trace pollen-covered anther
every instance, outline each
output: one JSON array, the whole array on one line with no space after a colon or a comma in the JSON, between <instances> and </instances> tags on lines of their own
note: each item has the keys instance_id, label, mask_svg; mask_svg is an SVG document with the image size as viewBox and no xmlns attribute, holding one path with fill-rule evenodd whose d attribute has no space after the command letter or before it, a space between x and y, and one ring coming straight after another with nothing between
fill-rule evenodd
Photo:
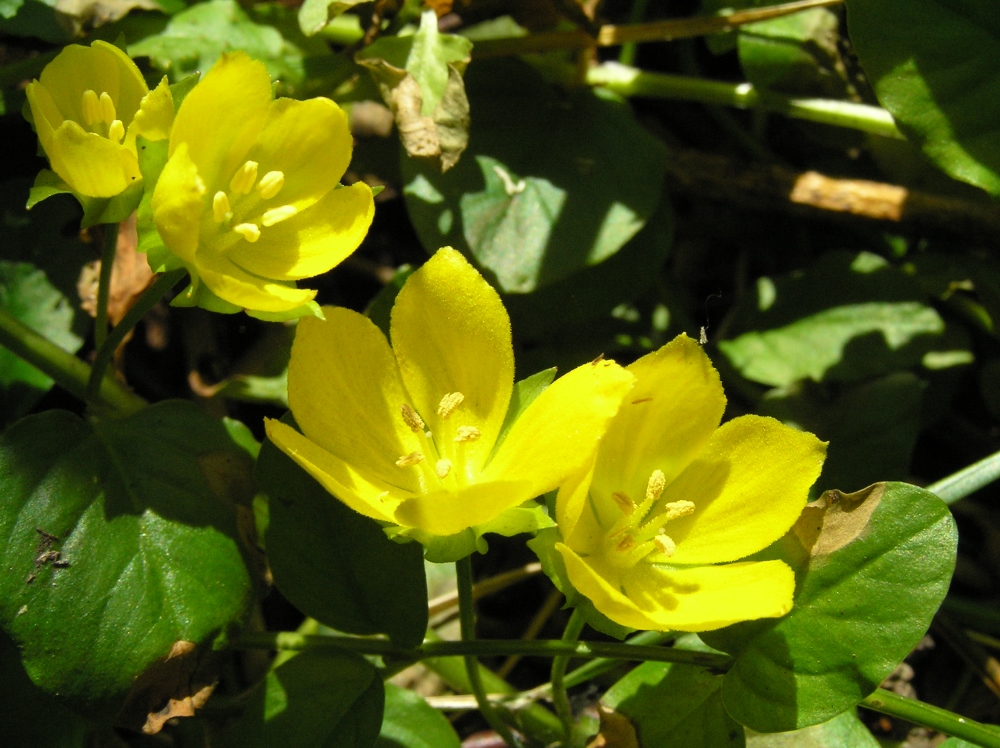
<instances>
[{"instance_id":1,"label":"pollen-covered anther","mask_svg":"<svg viewBox=\"0 0 1000 748\"><path fill-rule=\"evenodd\" d=\"M262 199L268 200L276 196L283 187L285 179L283 172L279 171L268 171L261 179L258 185L258 190Z\"/></svg>"},{"instance_id":2,"label":"pollen-covered anther","mask_svg":"<svg viewBox=\"0 0 1000 748\"><path fill-rule=\"evenodd\" d=\"M636 545L636 540L631 534L627 534L620 540L616 546L616 551L624 553L633 549Z\"/></svg>"},{"instance_id":3,"label":"pollen-covered anther","mask_svg":"<svg viewBox=\"0 0 1000 748\"><path fill-rule=\"evenodd\" d=\"M646 501L656 501L662 494L666 484L665 475L660 469L655 469L648 480L646 491Z\"/></svg>"},{"instance_id":4,"label":"pollen-covered anther","mask_svg":"<svg viewBox=\"0 0 1000 748\"><path fill-rule=\"evenodd\" d=\"M260 237L260 229L255 224L249 223L244 223L233 227L233 231L243 237L247 242L252 243L256 242Z\"/></svg>"},{"instance_id":5,"label":"pollen-covered anther","mask_svg":"<svg viewBox=\"0 0 1000 748\"><path fill-rule=\"evenodd\" d=\"M480 438L481 432L478 428L470 426L462 426L457 429L456 437L454 437L454 441L459 443L476 441Z\"/></svg>"},{"instance_id":6,"label":"pollen-covered anther","mask_svg":"<svg viewBox=\"0 0 1000 748\"><path fill-rule=\"evenodd\" d=\"M665 511L658 518L658 520L669 521L692 514L695 510L695 506L693 502L684 500L680 500L666 504Z\"/></svg>"},{"instance_id":7,"label":"pollen-covered anther","mask_svg":"<svg viewBox=\"0 0 1000 748\"><path fill-rule=\"evenodd\" d=\"M437 409L437 413L441 418L445 419L449 418L464 400L465 398L461 392L453 392L445 395L441 400Z\"/></svg>"},{"instance_id":8,"label":"pollen-covered anther","mask_svg":"<svg viewBox=\"0 0 1000 748\"><path fill-rule=\"evenodd\" d=\"M612 492L611 497L623 514L628 515L634 511L636 507L634 501L623 492Z\"/></svg>"},{"instance_id":9,"label":"pollen-covered anther","mask_svg":"<svg viewBox=\"0 0 1000 748\"><path fill-rule=\"evenodd\" d=\"M101 92L99 99L101 118L105 124L109 126L117 119L115 106L113 101L107 92Z\"/></svg>"},{"instance_id":10,"label":"pollen-covered anther","mask_svg":"<svg viewBox=\"0 0 1000 748\"><path fill-rule=\"evenodd\" d=\"M228 219L231 215L231 208L228 197L222 190L216 192L213 198L213 218L216 223L220 223Z\"/></svg>"},{"instance_id":11,"label":"pollen-covered anther","mask_svg":"<svg viewBox=\"0 0 1000 748\"><path fill-rule=\"evenodd\" d=\"M100 101L96 92L91 89L86 89L82 95L82 102L81 106L83 121L86 126L91 127L102 120Z\"/></svg>"},{"instance_id":12,"label":"pollen-covered anther","mask_svg":"<svg viewBox=\"0 0 1000 748\"><path fill-rule=\"evenodd\" d=\"M661 534L654 537L653 540L658 549L664 556L669 557L673 556L676 551L676 544L669 536Z\"/></svg>"},{"instance_id":13,"label":"pollen-covered anther","mask_svg":"<svg viewBox=\"0 0 1000 748\"><path fill-rule=\"evenodd\" d=\"M447 477L451 470L452 464L450 460L446 459L441 459L436 462L435 471L438 477L442 480Z\"/></svg>"},{"instance_id":14,"label":"pollen-covered anther","mask_svg":"<svg viewBox=\"0 0 1000 748\"><path fill-rule=\"evenodd\" d=\"M415 451L400 457L395 463L397 467L403 468L419 464L424 460L424 455L419 452Z\"/></svg>"},{"instance_id":15,"label":"pollen-covered anther","mask_svg":"<svg viewBox=\"0 0 1000 748\"><path fill-rule=\"evenodd\" d=\"M413 433L421 433L425 427L425 423L413 407L406 403L401 405L401 414L404 422Z\"/></svg>"},{"instance_id":16,"label":"pollen-covered anther","mask_svg":"<svg viewBox=\"0 0 1000 748\"><path fill-rule=\"evenodd\" d=\"M230 182L230 189L236 195L242 195L247 194L252 190L257 179L258 165L256 161L247 160L235 173Z\"/></svg>"},{"instance_id":17,"label":"pollen-covered anther","mask_svg":"<svg viewBox=\"0 0 1000 748\"><path fill-rule=\"evenodd\" d=\"M125 129L121 120L115 119L110 125L108 131L108 138L113 142L120 144L125 135Z\"/></svg>"},{"instance_id":18,"label":"pollen-covered anther","mask_svg":"<svg viewBox=\"0 0 1000 748\"><path fill-rule=\"evenodd\" d=\"M262 217L261 222L264 227L270 227L295 215L299 211L294 205L285 205L265 211Z\"/></svg>"}]
</instances>

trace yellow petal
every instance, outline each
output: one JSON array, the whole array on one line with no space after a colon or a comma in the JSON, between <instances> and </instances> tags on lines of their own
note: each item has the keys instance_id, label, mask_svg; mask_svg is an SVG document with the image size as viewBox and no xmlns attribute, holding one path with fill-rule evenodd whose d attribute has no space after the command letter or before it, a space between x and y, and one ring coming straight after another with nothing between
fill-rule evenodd
<instances>
[{"instance_id":1,"label":"yellow petal","mask_svg":"<svg viewBox=\"0 0 1000 748\"><path fill-rule=\"evenodd\" d=\"M339 460L289 426L273 419L265 419L265 426L268 437L275 445L304 469L328 491L347 506L361 514L380 521L392 521L392 510L402 497L395 487L373 483L350 466Z\"/></svg>"},{"instance_id":2,"label":"yellow petal","mask_svg":"<svg viewBox=\"0 0 1000 748\"><path fill-rule=\"evenodd\" d=\"M250 311L279 313L294 310L312 300L316 294L315 290L298 288L280 282L262 278L248 273L230 260L213 252L199 250L192 270L198 274L209 289L217 296L225 301Z\"/></svg>"},{"instance_id":3,"label":"yellow petal","mask_svg":"<svg viewBox=\"0 0 1000 748\"><path fill-rule=\"evenodd\" d=\"M791 609L794 592L794 573L781 561L748 562L717 566L708 566L683 569L665 569L642 563L620 576L589 563L563 544L557 544L573 586L592 601L598 610L621 625L650 630L709 631L741 621L783 616Z\"/></svg>"},{"instance_id":4,"label":"yellow petal","mask_svg":"<svg viewBox=\"0 0 1000 748\"><path fill-rule=\"evenodd\" d=\"M214 193L217 189L228 189L228 182L238 167L242 165L265 120L272 97L270 77L263 63L253 60L244 53L236 52L223 55L185 98L176 116L170 143L170 156L182 142L188 145L190 155L207 187Z\"/></svg>"},{"instance_id":5,"label":"yellow petal","mask_svg":"<svg viewBox=\"0 0 1000 748\"><path fill-rule=\"evenodd\" d=\"M634 383L634 376L612 361L601 361L595 364L586 363L558 379L535 399L514 424L483 474L481 480L510 480L527 481L538 495L554 489L587 464L610 421Z\"/></svg>"},{"instance_id":6,"label":"yellow petal","mask_svg":"<svg viewBox=\"0 0 1000 748\"><path fill-rule=\"evenodd\" d=\"M290 407L302 432L328 452L346 463L370 481L393 485L406 492L415 493L421 491L421 469L416 466L399 468L395 462L401 457L421 450L421 443L403 420L400 407L407 401L392 352L384 336L370 320L350 310L330 307L324 309L326 321L309 316L298 324L289 367L288 384Z\"/></svg>"},{"instance_id":7,"label":"yellow petal","mask_svg":"<svg viewBox=\"0 0 1000 748\"><path fill-rule=\"evenodd\" d=\"M193 266L199 242L199 230L203 209L203 198L207 190L197 168L190 158L187 144L181 144L168 161L160 175L151 202L155 226L165 245L187 265Z\"/></svg>"},{"instance_id":8,"label":"yellow petal","mask_svg":"<svg viewBox=\"0 0 1000 748\"><path fill-rule=\"evenodd\" d=\"M394 520L403 527L414 527L435 535L450 535L471 527L489 522L506 510L530 499L536 495L529 484L512 481L473 484L457 490L440 490L403 501L396 510Z\"/></svg>"},{"instance_id":9,"label":"yellow petal","mask_svg":"<svg viewBox=\"0 0 1000 748\"><path fill-rule=\"evenodd\" d=\"M370 187L361 182L352 186L332 190L318 203L288 219L262 230L260 238L255 244L246 244L230 250L233 260L249 271L260 276L282 280L293 280L312 277L328 271L348 257L360 244L366 235L374 214L374 204Z\"/></svg>"},{"instance_id":10,"label":"yellow petal","mask_svg":"<svg viewBox=\"0 0 1000 748\"><path fill-rule=\"evenodd\" d=\"M726 401L718 374L698 343L682 334L658 350L639 359L627 368L638 380L601 442L592 490L595 499L606 505L612 492L620 491L640 502L644 496L647 482L655 469L662 470L668 485L701 450L718 426L724 412Z\"/></svg>"},{"instance_id":11,"label":"yellow petal","mask_svg":"<svg viewBox=\"0 0 1000 748\"><path fill-rule=\"evenodd\" d=\"M509 318L497 293L458 251L444 247L408 279L397 297L391 316L391 337L405 385L416 408L434 435L442 457L456 462L455 437L463 426L480 430L480 439L460 444L462 460L471 476L479 472L491 451L503 422L513 387L514 363ZM456 392L465 395L461 405L446 419L436 413L443 397Z\"/></svg>"},{"instance_id":12,"label":"yellow petal","mask_svg":"<svg viewBox=\"0 0 1000 748\"><path fill-rule=\"evenodd\" d=\"M127 137L134 143L136 136L140 135L148 140L159 141L170 137L175 112L173 98L168 83L168 78L164 76L157 87L151 91L144 97L129 129Z\"/></svg>"},{"instance_id":13,"label":"yellow petal","mask_svg":"<svg viewBox=\"0 0 1000 748\"><path fill-rule=\"evenodd\" d=\"M304 101L281 98L270 103L266 119L254 145L246 157L258 163L260 176L275 171L283 173L285 178L279 193L269 201L275 205L291 204L302 210L313 204L337 186L351 159L353 140L348 127L347 116L337 104L326 98L316 98Z\"/></svg>"},{"instance_id":14,"label":"yellow petal","mask_svg":"<svg viewBox=\"0 0 1000 748\"><path fill-rule=\"evenodd\" d=\"M49 93L39 81L35 81L27 85L25 90L36 132L43 147L47 152L50 147L54 129L60 126L65 119Z\"/></svg>"},{"instance_id":15,"label":"yellow petal","mask_svg":"<svg viewBox=\"0 0 1000 748\"><path fill-rule=\"evenodd\" d=\"M89 47L78 45L68 45L44 69L39 80L48 91L64 116L78 122L83 122L82 95L85 90L94 90L98 95L106 92L114 103L118 118L128 127L143 98L149 90L137 66L126 54L113 45L102 41L96 41Z\"/></svg>"},{"instance_id":16,"label":"yellow petal","mask_svg":"<svg viewBox=\"0 0 1000 748\"><path fill-rule=\"evenodd\" d=\"M574 548L578 550L589 550L590 544L584 549L579 545L570 541L573 536L584 512L589 511L591 515L593 511L588 509L589 502L589 491L593 476L593 472L596 459L596 450L582 468L569 477L560 487L556 499L556 520L563 538Z\"/></svg>"},{"instance_id":17,"label":"yellow petal","mask_svg":"<svg viewBox=\"0 0 1000 748\"><path fill-rule=\"evenodd\" d=\"M135 154L124 146L94 133L87 132L74 121L66 120L54 132L46 149L52 168L74 191L89 197L112 197L120 193L141 178Z\"/></svg>"},{"instance_id":18,"label":"yellow petal","mask_svg":"<svg viewBox=\"0 0 1000 748\"><path fill-rule=\"evenodd\" d=\"M702 452L681 475L666 488L660 503L682 500L694 501L695 512L669 523L666 530L678 547L670 562L678 564L718 563L735 560L759 551L783 535L797 519L806 502L809 489L820 474L827 446L811 434L788 427L773 419L756 416L743 416L727 423L718 429Z\"/></svg>"}]
</instances>

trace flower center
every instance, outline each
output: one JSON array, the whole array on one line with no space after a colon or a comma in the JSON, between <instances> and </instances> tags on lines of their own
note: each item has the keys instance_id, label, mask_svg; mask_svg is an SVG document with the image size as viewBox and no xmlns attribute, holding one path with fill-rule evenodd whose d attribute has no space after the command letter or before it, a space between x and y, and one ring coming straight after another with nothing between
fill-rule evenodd
<instances>
[{"instance_id":1,"label":"flower center","mask_svg":"<svg viewBox=\"0 0 1000 748\"><path fill-rule=\"evenodd\" d=\"M106 91L99 94L92 89L88 89L83 92L81 105L83 121L88 130L107 138L116 143L121 143L125 135L125 128L121 120L117 118L116 108L112 99Z\"/></svg>"},{"instance_id":2,"label":"flower center","mask_svg":"<svg viewBox=\"0 0 1000 748\"><path fill-rule=\"evenodd\" d=\"M401 417L405 425L419 438L421 449L399 457L395 464L400 468L416 467L421 470L422 480L425 490L437 485L465 486L468 480L460 445L475 441L481 437L481 431L473 426L462 425L455 429L453 440L455 448L452 452L452 459L444 457L433 433L427 429L426 423L415 409L407 403L403 403L400 408ZM466 398L461 392L452 392L444 395L439 402L436 412L440 419L448 420L457 412Z\"/></svg>"},{"instance_id":3,"label":"flower center","mask_svg":"<svg viewBox=\"0 0 1000 748\"><path fill-rule=\"evenodd\" d=\"M676 544L666 533L665 526L670 521L693 513L696 507L692 502L683 500L667 503L652 511L662 495L666 482L663 472L657 469L653 471L648 481L643 502L638 505L624 492L613 492L612 498L621 513L606 537L606 556L616 567L629 568L648 556L653 556L652 561L665 561L674 555Z\"/></svg>"},{"instance_id":4,"label":"flower center","mask_svg":"<svg viewBox=\"0 0 1000 748\"><path fill-rule=\"evenodd\" d=\"M242 207L241 213L245 215L260 201L269 201L275 198L283 188L285 180L284 173L276 170L268 172L258 179L258 163L248 159L235 173L230 180L228 193L222 190L217 191L213 197L212 212L215 223L229 225L237 209ZM294 205L287 204L265 208L258 222L242 222L232 227L232 231L250 243L256 242L261 237L261 229L273 226L297 214L298 210Z\"/></svg>"}]
</instances>

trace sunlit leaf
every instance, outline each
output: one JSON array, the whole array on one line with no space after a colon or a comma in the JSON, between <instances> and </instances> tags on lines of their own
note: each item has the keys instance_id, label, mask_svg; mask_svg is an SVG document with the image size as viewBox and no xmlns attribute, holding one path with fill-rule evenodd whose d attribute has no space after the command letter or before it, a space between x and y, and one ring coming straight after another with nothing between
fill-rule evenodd
<instances>
[{"instance_id":1,"label":"sunlit leaf","mask_svg":"<svg viewBox=\"0 0 1000 748\"><path fill-rule=\"evenodd\" d=\"M414 692L387 682L385 689L385 714L380 735L375 744L375 748L459 748L460 742L455 730L441 712L428 705L426 701Z\"/></svg>"}]
</instances>

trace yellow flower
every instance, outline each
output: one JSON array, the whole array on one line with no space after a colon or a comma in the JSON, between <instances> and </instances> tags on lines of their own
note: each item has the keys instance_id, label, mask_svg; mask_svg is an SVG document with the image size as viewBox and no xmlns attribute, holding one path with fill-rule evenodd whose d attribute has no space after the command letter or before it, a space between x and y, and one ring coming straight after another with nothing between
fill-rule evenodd
<instances>
[{"instance_id":1,"label":"yellow flower","mask_svg":"<svg viewBox=\"0 0 1000 748\"><path fill-rule=\"evenodd\" d=\"M151 139L166 138L173 115L173 106L166 80L151 94L136 64L116 46L96 40L91 46L69 45L44 68L40 78L27 85L26 92L34 126L53 170L73 192L86 197L107 198L117 195L141 179L136 153L136 135L142 134Z\"/></svg>"},{"instance_id":2,"label":"yellow flower","mask_svg":"<svg viewBox=\"0 0 1000 748\"><path fill-rule=\"evenodd\" d=\"M586 463L634 378L610 360L581 366L557 380L525 408L498 446L512 394L514 366L509 319L498 295L457 251L445 247L409 278L396 299L391 318L392 347L371 320L341 308L325 308L326 321L307 317L298 326L289 369L289 403L301 433L275 420L265 421L269 438L342 502L363 515L401 527L422 542L429 536L450 536L492 521L502 513L554 488Z\"/></svg>"},{"instance_id":3,"label":"yellow flower","mask_svg":"<svg viewBox=\"0 0 1000 748\"><path fill-rule=\"evenodd\" d=\"M272 97L271 81L264 65L239 52L223 56L184 100L177 113L169 143L168 160L159 177L152 198L153 221L165 245L190 272L196 293L202 283L212 294L236 307L267 314L288 312L308 303L316 291L296 288L293 281L325 273L354 251L366 234L374 213L372 191L363 183L341 188L339 182L350 161L353 143L345 113L329 99L318 98L302 101Z\"/></svg>"},{"instance_id":4,"label":"yellow flower","mask_svg":"<svg viewBox=\"0 0 1000 748\"><path fill-rule=\"evenodd\" d=\"M627 367L637 381L609 428L590 467L563 486L557 498L557 520L564 542L556 544L570 581L600 612L621 625L646 630L707 631L745 620L782 616L790 610L794 591L794 572L781 560L738 561L767 547L789 529L803 510L809 489L819 475L825 455L825 442L766 417L742 416L719 426L726 402L718 375L698 344L684 335Z\"/></svg>"}]
</instances>

